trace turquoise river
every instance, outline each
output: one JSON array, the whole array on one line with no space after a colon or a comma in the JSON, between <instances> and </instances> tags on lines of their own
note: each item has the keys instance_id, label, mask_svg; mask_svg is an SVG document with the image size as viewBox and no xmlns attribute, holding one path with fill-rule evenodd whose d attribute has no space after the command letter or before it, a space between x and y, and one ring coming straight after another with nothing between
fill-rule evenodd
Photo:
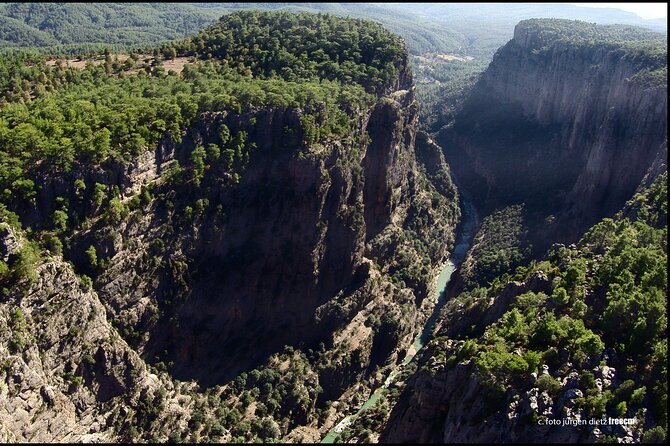
<instances>
[{"instance_id":1,"label":"turquoise river","mask_svg":"<svg viewBox=\"0 0 670 446\"><path fill-rule=\"evenodd\" d=\"M366 402L354 413L345 417L331 429L321 441L321 443L334 443L344 429L352 423L360 413L375 405L382 395L384 389L388 388L406 365L410 363L427 342L438 318L440 311L448 299L446 290L451 278L457 267L463 260L469 248L473 236L479 224L478 214L466 192L462 191L463 204L462 209L462 219L455 246L450 258L442 270L438 278L435 294L436 304L432 313L422 330L416 337L413 343L413 348L408 349L408 352L402 362L392 370L382 386L377 388Z\"/></svg>"}]
</instances>

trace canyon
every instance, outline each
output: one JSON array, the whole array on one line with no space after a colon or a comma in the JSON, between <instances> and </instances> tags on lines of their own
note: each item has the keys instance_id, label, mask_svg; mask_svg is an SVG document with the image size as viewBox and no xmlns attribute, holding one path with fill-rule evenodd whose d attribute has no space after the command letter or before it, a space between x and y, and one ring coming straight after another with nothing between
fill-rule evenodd
<instances>
[{"instance_id":1,"label":"canyon","mask_svg":"<svg viewBox=\"0 0 670 446\"><path fill-rule=\"evenodd\" d=\"M668 416L659 408L668 378L662 374L663 336L667 328L667 277L660 272L667 255L667 49L659 34L638 28L544 19L523 20L468 93L451 123L432 136L419 129L419 103L405 43L374 22L323 15L243 11L233 13L196 35L161 50L190 61L181 73L167 74L147 65L146 74L113 71L110 61L75 70L42 63L45 77L66 78L92 89L111 84L143 99L160 98L159 84L176 103L156 102L164 113L122 141L152 141L126 152L123 145L93 139L105 156L74 158L65 169L54 155L23 164L22 151L6 165L24 167L26 178L15 180L3 167L1 179L15 188L0 201L0 440L8 442L318 442L374 395L375 400L336 433L344 442L449 442L647 440L664 431ZM38 127L58 113L37 96L1 117L0 144L28 121ZM635 425L575 430L538 425L538 420L594 416L602 405L603 413L635 417ZM441 300L438 275L457 266ZM81 109L100 114L107 100L92 99ZM99 136L109 117L102 114L89 133ZM630 307L640 319L614 325ZM58 139L66 148L81 135Z\"/></svg>"}]
</instances>

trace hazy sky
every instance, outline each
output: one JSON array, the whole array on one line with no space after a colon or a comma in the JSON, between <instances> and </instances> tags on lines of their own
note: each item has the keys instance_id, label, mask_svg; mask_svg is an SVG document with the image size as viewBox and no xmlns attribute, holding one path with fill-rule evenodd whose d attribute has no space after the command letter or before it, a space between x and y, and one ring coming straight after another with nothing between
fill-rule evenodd
<instances>
[{"instance_id":1,"label":"hazy sky","mask_svg":"<svg viewBox=\"0 0 670 446\"><path fill-rule=\"evenodd\" d=\"M667 18L667 11L668 3L571 3L575 5L593 7L603 7L616 8L636 13L636 14L645 19L660 18Z\"/></svg>"},{"instance_id":2,"label":"hazy sky","mask_svg":"<svg viewBox=\"0 0 670 446\"><path fill-rule=\"evenodd\" d=\"M568 4L587 7L611 8L615 8L635 13L639 16L644 19L667 18L667 12L668 2L655 2L653 3L568 3ZM553 4L566 4L564 3L558 3L554 2Z\"/></svg>"}]
</instances>

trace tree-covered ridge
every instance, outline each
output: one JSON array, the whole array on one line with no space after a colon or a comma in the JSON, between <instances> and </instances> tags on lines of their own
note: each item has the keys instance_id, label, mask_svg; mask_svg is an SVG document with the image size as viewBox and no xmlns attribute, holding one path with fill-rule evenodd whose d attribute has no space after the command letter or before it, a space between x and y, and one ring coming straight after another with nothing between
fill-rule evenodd
<instances>
[{"instance_id":1,"label":"tree-covered ridge","mask_svg":"<svg viewBox=\"0 0 670 446\"><path fill-rule=\"evenodd\" d=\"M213 22L221 15L223 8L211 9L185 4L137 3L131 4L104 3L7 3L0 6L0 23L5 23L11 27L0 30L0 46L48 46L91 43L103 43L107 45L150 45L181 38L187 35L194 33Z\"/></svg>"},{"instance_id":2,"label":"tree-covered ridge","mask_svg":"<svg viewBox=\"0 0 670 446\"><path fill-rule=\"evenodd\" d=\"M465 289L488 284L492 280L508 271L512 271L517 266L527 259L530 252L530 248L525 238L526 231L524 210L522 205L513 205L499 210L484 218L480 228L473 242L473 246L461 265L460 273Z\"/></svg>"},{"instance_id":3,"label":"tree-covered ridge","mask_svg":"<svg viewBox=\"0 0 670 446\"><path fill-rule=\"evenodd\" d=\"M568 47L581 51L585 54L594 54L598 51L607 51L610 58L623 60L632 67L636 74L636 80L650 87L662 86L667 83L667 41L664 35L640 27L621 25L601 25L573 20L551 19L533 19L520 22L515 29L515 41L523 40L523 45L530 46L537 57L549 57L556 48Z\"/></svg>"},{"instance_id":4,"label":"tree-covered ridge","mask_svg":"<svg viewBox=\"0 0 670 446\"><path fill-rule=\"evenodd\" d=\"M629 42L640 42L649 41L661 44L667 41L662 34L638 26L620 25L601 25L577 20L557 19L528 19L518 23L517 28L538 37L542 43L548 44L560 40L569 40L574 42L619 44Z\"/></svg>"},{"instance_id":5,"label":"tree-covered ridge","mask_svg":"<svg viewBox=\"0 0 670 446\"><path fill-rule=\"evenodd\" d=\"M390 54L383 49L380 57L365 53L374 65L383 59L395 68L384 75L398 74L397 69L407 58L400 40L373 24L373 34L364 32L366 21L302 14L241 12L226 17L226 21L245 20L236 41L218 49L241 55L237 63L230 59L197 61L186 65L180 74L164 71L160 49L156 49L151 64L140 65L137 53L122 63L108 54L103 62L80 69L59 64L47 65L43 56L28 53L0 58L0 205L21 215L34 206L36 198L46 179L60 177L72 181L92 169L114 170L129 164L164 138L179 143L186 129L207 112L252 113L260 108L296 109L300 117L300 127L290 130L302 139L296 142L296 151L336 136L345 139L352 134L352 123L374 103L375 95L367 92L359 82L381 88L393 79L366 75L377 71L367 71L365 61L343 60L332 73L314 61L303 57L291 66L314 69L309 76L285 76L273 71L258 76L252 70L267 66L244 55L246 47L256 48L255 56L266 62L288 54L285 47L259 50L252 36L291 33L286 23L328 23L332 30L349 29L351 33L337 40L344 46L359 48L348 40L364 39L367 52L384 46L387 38L398 43L396 59L386 61ZM51 230L62 237L77 230L78 223L102 214L116 215L121 208L118 188L113 184L80 184L69 187L81 200L90 201L89 205L68 206L61 197L51 197L62 202L40 204L54 210L54 221L39 223L39 229ZM222 169L239 181L241 160L247 159L254 141L247 141L246 135L226 134L216 147L206 148L209 152L221 154ZM200 147L192 155L197 159L205 149ZM175 47L162 47L164 53Z\"/></svg>"},{"instance_id":6,"label":"tree-covered ridge","mask_svg":"<svg viewBox=\"0 0 670 446\"><path fill-rule=\"evenodd\" d=\"M24 45L29 46L44 46L57 44L57 41L51 36L46 33L35 29L27 25L23 22L12 17L0 16L0 43L9 46L13 46L20 42Z\"/></svg>"},{"instance_id":7,"label":"tree-covered ridge","mask_svg":"<svg viewBox=\"0 0 670 446\"><path fill-rule=\"evenodd\" d=\"M127 51L132 48L141 47L183 38L218 20L222 15L241 10L258 9L291 12L328 13L343 17L365 18L379 22L406 40L409 51L413 53L457 51L467 40L463 34L452 30L450 26L433 21L427 21L407 11L396 11L384 5L336 3L183 3L179 4L143 3L8 3L0 6L0 47L20 48L37 47L52 53L76 54L80 51L103 44L117 51Z\"/></svg>"},{"instance_id":8,"label":"tree-covered ridge","mask_svg":"<svg viewBox=\"0 0 670 446\"><path fill-rule=\"evenodd\" d=\"M667 431L667 223L667 171L648 188L637 194L627 206L628 213L605 219L590 229L575 247L556 246L543 261L518 268L515 277L496 279L491 286L464 293L450 303L441 334L432 343L434 359L445 362L447 372L457 366L473 365L478 381L489 390L490 416L515 401L514 407L521 408L534 388L547 395L544 411L537 409L517 419L519 427L536 425L539 419L581 416L583 420L602 416L638 418L637 439L654 440L664 439ZM562 403L571 408L565 413Z\"/></svg>"},{"instance_id":9,"label":"tree-covered ridge","mask_svg":"<svg viewBox=\"0 0 670 446\"><path fill-rule=\"evenodd\" d=\"M37 170L68 171L74 162L81 164L97 164L110 157L126 164L167 134L178 141L180 132L204 111L241 111L256 107L301 107L314 110L317 104L323 104L320 112L309 121L321 137L345 132L347 118L341 107L347 104L355 109L369 103L370 99L357 85L344 86L332 81L312 81L292 82L274 78L257 80L209 64L201 67L186 70L181 77L174 75L147 76L143 73L122 79L106 75L103 67L92 67L76 74L81 77L67 87L52 93L45 92L35 99L7 103L0 110L0 188L3 198L20 197L28 199L35 195L31 172ZM69 71L56 68L48 74L56 77Z\"/></svg>"},{"instance_id":10,"label":"tree-covered ridge","mask_svg":"<svg viewBox=\"0 0 670 446\"><path fill-rule=\"evenodd\" d=\"M557 46L563 45L589 52L593 50L607 50L612 58L619 58L627 62L642 73L654 72L655 73L667 66L667 44L666 37L659 33L635 26L617 25L601 25L573 20L545 19L533 19L520 22L515 29L515 37L522 35L526 36L526 45L530 44L538 54L548 53Z\"/></svg>"},{"instance_id":11,"label":"tree-covered ridge","mask_svg":"<svg viewBox=\"0 0 670 446\"><path fill-rule=\"evenodd\" d=\"M253 75L264 78L278 76L290 81L318 78L340 81L347 84L353 82L363 85L369 92L380 93L385 92L407 64L406 50L402 40L377 23L361 19L343 19L329 14L295 14L283 12L241 11L221 17L220 22L206 29L199 34L176 45L178 54L193 55L206 59L211 58L222 60L230 66L247 66Z\"/></svg>"}]
</instances>

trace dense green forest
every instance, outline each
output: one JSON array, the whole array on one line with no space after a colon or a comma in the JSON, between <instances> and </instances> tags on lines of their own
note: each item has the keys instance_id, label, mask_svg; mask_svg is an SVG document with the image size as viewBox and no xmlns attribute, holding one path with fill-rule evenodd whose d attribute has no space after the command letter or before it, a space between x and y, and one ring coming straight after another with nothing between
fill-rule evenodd
<instances>
[{"instance_id":1,"label":"dense green forest","mask_svg":"<svg viewBox=\"0 0 670 446\"><path fill-rule=\"evenodd\" d=\"M427 56L414 56L410 58L417 83L417 92L421 103L420 124L422 128L429 132L437 132L441 127L453 124L455 118L469 92L489 63L489 59L458 59L448 60Z\"/></svg>"},{"instance_id":2,"label":"dense green forest","mask_svg":"<svg viewBox=\"0 0 670 446\"><path fill-rule=\"evenodd\" d=\"M463 293L449 304L443 332L431 341L437 361L446 361L447 371L461 364L473 363L477 379L486 386L492 414L533 384L556 400L567 390L560 385L574 369L578 371L576 392L575 407L585 410L588 417L630 417L645 411L644 440L656 441L665 438L667 426L667 173L663 173L650 187L638 193L616 217L605 219L590 229L575 247L556 246L545 259L516 269L515 275L497 278L491 285ZM618 384L600 393L591 368L610 366L618 371ZM484 321L493 309L490 299L502 299L505 293L514 295L505 311L488 326L477 323L466 329L461 321ZM512 283L536 283L528 290L514 293ZM531 373L540 374L535 384L529 379ZM457 335L452 327L464 327ZM534 420L524 420L530 424L537 423L538 414ZM541 365L549 367L543 373ZM453 346L444 352L445 345ZM457 340L448 344L447 339Z\"/></svg>"},{"instance_id":3,"label":"dense green forest","mask_svg":"<svg viewBox=\"0 0 670 446\"><path fill-rule=\"evenodd\" d=\"M104 3L8 3L0 5L0 47L14 46L27 47L34 46L71 49L77 45L95 43L118 46L148 45L181 38L194 33L217 20L221 15L243 9L262 9L330 13L336 15L371 19L381 23L406 40L409 51L414 54L455 52L487 59L511 37L514 25L521 20L539 16L576 19L601 23L622 23L647 27L656 31L664 31L665 27L653 21L645 21L630 13L614 10L599 10L568 5L482 5L475 14L467 5L451 4L389 4L305 3L237 3L140 3L126 4Z\"/></svg>"},{"instance_id":4,"label":"dense green forest","mask_svg":"<svg viewBox=\"0 0 670 446\"><path fill-rule=\"evenodd\" d=\"M333 20L333 16L306 14L255 12L243 11L230 15L223 16L218 24L176 46L177 54L194 55L205 59L214 58L224 60L229 65L249 67L253 76L270 77L278 76L290 81L313 78L336 79L346 84L353 82L365 86L368 91L382 93L391 86L387 83L399 75L404 58L405 49L401 40L387 31L383 26L359 19ZM292 29L292 33L280 33L277 28Z\"/></svg>"},{"instance_id":5,"label":"dense green forest","mask_svg":"<svg viewBox=\"0 0 670 446\"><path fill-rule=\"evenodd\" d=\"M590 44L603 43L614 45L626 42L652 41L660 43L666 40L662 34L636 26L614 25L598 25L594 23L587 23L577 20L535 19L524 21L526 28L541 41L552 42L559 40L567 40L573 43L577 42Z\"/></svg>"},{"instance_id":6,"label":"dense green forest","mask_svg":"<svg viewBox=\"0 0 670 446\"><path fill-rule=\"evenodd\" d=\"M353 126L382 95L392 92L410 62L415 68L423 129L435 132L450 125L507 27L493 38L468 33L443 17L426 23L417 17L435 11L424 5L415 16L399 7L301 4L256 4L261 9L279 9L283 11L247 11L247 3L215 4L14 4L0 5L0 236L12 228L24 230L29 239L17 255L0 261L0 297L20 279L35 280L34 266L45 251L68 256L74 232L112 227L153 200L157 207L181 206L173 223L178 229L193 225L193 219L223 215L221 205L206 198L222 184L238 184L257 145L246 131L217 126L215 143L191 146L183 164L175 161L159 185L146 187L131 197L123 197L113 179L92 181L84 173L125 168L165 140L179 143L187 130L206 114L221 113L248 117L261 108L299 111L299 126L284 132L294 145L277 141L272 150L300 150L301 155L334 139L353 145ZM575 246L555 245L542 260L528 262L530 248L523 240L526 229L523 205L507 206L484 219L462 273L465 291L448 303L442 329L427 347L420 373L435 374L465 366L486 391L490 413L508 406L533 385L554 398L565 397L561 381L575 380L574 405L589 417L638 415L645 420L644 440L664 440L667 430L667 173L634 196L620 213L593 226ZM241 374L228 384L193 394L195 409L186 429L171 429L170 441L219 440L226 431L232 441L274 441L297 419L306 418L321 390L315 380L325 347L304 351L290 347L270 357L266 365ZM652 87L668 81L665 36L637 28L572 26L572 21L533 21L542 39L586 46L605 43L647 68L630 79ZM128 439L156 440L147 433L160 430L156 415L163 409L143 401ZM76 264L83 286L90 287L107 260L91 245L84 253L87 265ZM614 367L620 382L605 391L599 388L593 370ZM38 204L38 197L48 183L61 181L66 192ZM428 270L393 275L393 283L427 282ZM53 58L65 55L93 56L79 68ZM502 295L510 301L491 323L482 323ZM342 437L369 440L370 424ZM166 69L165 64L180 57L186 63L182 72ZM9 343L12 353L20 352L25 341L20 333ZM319 422L330 415L330 405L318 409ZM522 422L535 425L544 415L534 414ZM21 313L12 314L13 327L22 327ZM137 334L122 331L122 322L114 321L127 341ZM255 414L254 422L241 421L247 410ZM37 208L48 209L48 215L35 218ZM165 363L157 362L155 372L166 371ZM390 409L387 401L382 400L383 417ZM536 284L519 293L519 284ZM539 48L532 57L548 57ZM380 24L359 18L373 16ZM344 20L335 15L356 15Z\"/></svg>"},{"instance_id":7,"label":"dense green forest","mask_svg":"<svg viewBox=\"0 0 670 446\"><path fill-rule=\"evenodd\" d=\"M197 32L217 19L223 12L221 8L200 8L187 4L138 3L130 4L100 3L7 3L0 6L0 19L3 25L0 29L0 47L48 47L50 51L66 50L69 48L74 51L83 44L99 43L111 47L123 48L140 45L146 46L169 40L175 40Z\"/></svg>"},{"instance_id":8,"label":"dense green forest","mask_svg":"<svg viewBox=\"0 0 670 446\"><path fill-rule=\"evenodd\" d=\"M463 36L450 30L447 26L431 23L424 23L411 13L397 12L379 5L349 4L231 3L175 3L171 4L149 3L120 4L108 3L65 3L8 3L0 6L0 47L40 47L51 53L75 54L87 48L98 48L101 44L120 51L179 39L196 33L206 26L215 22L223 15L245 9L282 10L293 12L330 13L336 15L372 19L384 24L392 31L404 37L411 52L416 53L454 51L462 44Z\"/></svg>"},{"instance_id":9,"label":"dense green forest","mask_svg":"<svg viewBox=\"0 0 670 446\"><path fill-rule=\"evenodd\" d=\"M43 56L22 54L3 58L0 63L0 201L3 217L18 225L17 215L29 210L45 177L66 174L73 179L72 192L90 204L69 204L64 197L54 197L52 220L43 223L41 240L48 246L61 246L64 238L86 220L101 214L103 221L114 223L128 208L119 201L119 191L110 184L86 184L79 173L98 166L126 165L166 136L179 141L183 130L204 112L226 111L238 113L259 107L299 108L304 111L301 119L303 144L313 144L335 135L345 136L350 134L351 116L370 106L376 97L372 93L382 93L407 62L402 42L379 25L359 20L343 20L327 15L291 15L286 13L244 12L227 15L216 25L173 46L162 46L162 52L178 51L205 60L187 64L181 75L163 70L159 50L151 63L136 66L137 55L131 55L129 64L121 64L108 54L103 64L89 64L83 69L46 64ZM233 134L223 128L217 147L195 148L184 178L199 183L205 170L220 164L237 178L254 145L244 134ZM9 268L3 264L4 276L10 269L19 274L24 266L19 262ZM248 41L252 41L253 58L247 57ZM207 47L207 54L198 53Z\"/></svg>"},{"instance_id":10,"label":"dense green forest","mask_svg":"<svg viewBox=\"0 0 670 446\"><path fill-rule=\"evenodd\" d=\"M496 211L484 218L473 242L471 250L463 261L460 271L460 276L466 289L473 288L479 284L486 285L502 274L512 271L525 260L527 259L530 253L530 248L525 237L526 229L524 210L522 205L513 205Z\"/></svg>"},{"instance_id":11,"label":"dense green forest","mask_svg":"<svg viewBox=\"0 0 670 446\"><path fill-rule=\"evenodd\" d=\"M484 5L480 13L474 15L471 9L458 4L427 4L405 5L401 4L291 3L239 3L194 3L172 4L148 3L123 4L105 3L8 3L0 6L0 50L7 52L23 48L31 48L44 54L77 55L92 55L106 48L115 52L146 49L158 44L171 42L196 33L208 24L215 23L222 15L245 9L256 9L330 14L375 20L403 38L412 57L410 62L419 79L417 85L422 104L421 125L427 130L434 132L451 123L465 96L496 50L512 37L514 27L519 20L537 16L570 17L601 23L629 23L660 31L665 29L653 21L645 21L632 14L616 10L598 10L567 5ZM433 56L445 54L474 57L474 60L447 61ZM420 59L425 56L432 60L427 64ZM615 30L613 37L620 37ZM635 33L645 32L638 28Z\"/></svg>"}]
</instances>

